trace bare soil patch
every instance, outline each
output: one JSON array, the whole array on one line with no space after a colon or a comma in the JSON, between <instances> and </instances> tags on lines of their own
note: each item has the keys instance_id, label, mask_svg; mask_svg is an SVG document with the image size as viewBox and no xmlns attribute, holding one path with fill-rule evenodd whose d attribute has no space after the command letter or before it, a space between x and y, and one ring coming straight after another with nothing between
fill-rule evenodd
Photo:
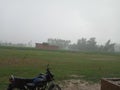
<instances>
[{"instance_id":1,"label":"bare soil patch","mask_svg":"<svg viewBox=\"0 0 120 90\"><path fill-rule=\"evenodd\" d=\"M100 90L100 84L96 83L95 84L87 82L88 81L78 80L70 79L72 80L66 80L62 81L60 85L62 89L63 90Z\"/></svg>"}]
</instances>

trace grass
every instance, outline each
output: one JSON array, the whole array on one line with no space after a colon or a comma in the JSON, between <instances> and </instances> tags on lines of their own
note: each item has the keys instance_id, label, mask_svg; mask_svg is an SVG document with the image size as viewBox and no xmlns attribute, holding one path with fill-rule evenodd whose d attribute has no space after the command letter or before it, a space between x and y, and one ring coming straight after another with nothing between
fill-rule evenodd
<instances>
[{"instance_id":1,"label":"grass","mask_svg":"<svg viewBox=\"0 0 120 90\"><path fill-rule=\"evenodd\" d=\"M86 53L62 51L52 51L42 50L31 48L22 48L16 47L18 48L12 47L0 47L0 90L4 90L7 86L9 82L8 81L9 76L12 74L16 76L18 76L30 78L35 76L42 72L45 73L46 65L49 64L50 64L51 69L55 76L55 79L58 80L71 79L71 75L75 75L82 76L84 77L79 77L79 79L84 79L89 81L98 82L103 77L120 77L120 54L104 53Z\"/></svg>"}]
</instances>

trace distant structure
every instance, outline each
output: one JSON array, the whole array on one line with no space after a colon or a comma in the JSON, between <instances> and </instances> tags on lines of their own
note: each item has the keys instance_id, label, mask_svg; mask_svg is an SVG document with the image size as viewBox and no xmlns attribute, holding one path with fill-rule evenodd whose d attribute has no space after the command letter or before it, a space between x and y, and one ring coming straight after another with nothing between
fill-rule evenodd
<instances>
[{"instance_id":1,"label":"distant structure","mask_svg":"<svg viewBox=\"0 0 120 90\"><path fill-rule=\"evenodd\" d=\"M47 43L37 43L36 42L35 47L39 49L50 50L58 50L59 48L59 47L54 45L50 45Z\"/></svg>"}]
</instances>

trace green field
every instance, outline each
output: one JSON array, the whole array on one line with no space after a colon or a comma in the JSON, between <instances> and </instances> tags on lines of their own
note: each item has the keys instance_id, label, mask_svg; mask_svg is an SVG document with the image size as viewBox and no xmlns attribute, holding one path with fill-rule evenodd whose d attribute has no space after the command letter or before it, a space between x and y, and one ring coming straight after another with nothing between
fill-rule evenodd
<instances>
[{"instance_id":1,"label":"green field","mask_svg":"<svg viewBox=\"0 0 120 90\"><path fill-rule=\"evenodd\" d=\"M41 72L45 73L45 69L47 64L50 64L51 69L55 76L56 80L62 80L74 78L70 76L73 75L77 75L81 77L77 77L77 78L95 82L99 82L102 77L120 77L120 54L102 53L86 53L62 51L54 51L40 50L32 48L23 48L5 47L0 47L0 90L5 90L8 84L8 79L11 74L15 75L16 76L26 77L30 78L35 76L39 74Z\"/></svg>"}]
</instances>

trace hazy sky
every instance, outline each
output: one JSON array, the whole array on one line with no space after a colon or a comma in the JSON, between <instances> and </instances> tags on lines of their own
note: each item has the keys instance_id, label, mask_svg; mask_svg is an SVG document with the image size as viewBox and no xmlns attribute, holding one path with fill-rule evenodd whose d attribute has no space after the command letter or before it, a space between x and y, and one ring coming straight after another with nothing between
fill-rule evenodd
<instances>
[{"instance_id":1,"label":"hazy sky","mask_svg":"<svg viewBox=\"0 0 120 90\"><path fill-rule=\"evenodd\" d=\"M79 38L83 37L85 38L96 37L98 42L103 43L110 39L113 41L111 42L116 42L120 43L120 0L0 0L0 41L4 41L16 43L22 43L20 42L26 43L31 40L34 42L40 42L47 41L48 38L57 38L61 39L70 40L75 43Z\"/></svg>"}]
</instances>

